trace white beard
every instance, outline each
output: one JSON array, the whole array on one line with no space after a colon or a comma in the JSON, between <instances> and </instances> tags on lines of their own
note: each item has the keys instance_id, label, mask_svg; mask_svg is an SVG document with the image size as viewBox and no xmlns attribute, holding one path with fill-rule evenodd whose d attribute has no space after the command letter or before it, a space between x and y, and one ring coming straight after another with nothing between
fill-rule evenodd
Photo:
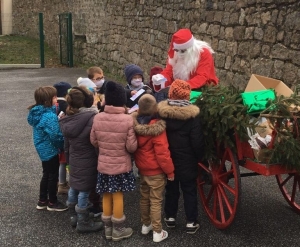
<instances>
[{"instance_id":1,"label":"white beard","mask_svg":"<svg viewBox=\"0 0 300 247\"><path fill-rule=\"evenodd\" d=\"M169 63L173 68L173 76L174 80L177 79L185 80L186 81L190 79L190 75L195 72L198 66L201 57L201 53L205 47L207 49L212 53L214 53L213 49L211 48L209 44L203 41L195 40L193 46L190 48L188 48L183 57L179 57L177 52L174 53L174 56L171 60L169 57Z\"/></svg>"}]
</instances>

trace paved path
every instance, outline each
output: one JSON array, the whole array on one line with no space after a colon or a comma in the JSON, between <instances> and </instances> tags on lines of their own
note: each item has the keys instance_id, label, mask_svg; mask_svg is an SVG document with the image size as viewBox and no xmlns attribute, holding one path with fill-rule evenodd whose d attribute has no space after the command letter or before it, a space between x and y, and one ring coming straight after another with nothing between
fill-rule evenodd
<instances>
[{"instance_id":1,"label":"paved path","mask_svg":"<svg viewBox=\"0 0 300 247\"><path fill-rule=\"evenodd\" d=\"M132 238L117 243L107 242L102 238L102 232L89 234L78 234L68 224L68 212L59 212L37 211L35 208L38 197L39 183L41 176L41 165L32 143L31 129L26 120L27 112L27 106L34 103L33 94L35 88L41 85L51 85L60 81L68 81L75 86L77 77L86 75L83 69L70 68L61 69L36 69L0 70L0 141L0 189L0 246L29 247L37 246L54 247L70 247L77 246L81 247L106 246L170 246L174 247L189 246L221 246L299 246L300 240L300 216L294 213L284 200L277 185L274 177L265 178L260 176L254 177L242 178L242 210L234 223L227 231L221 231L214 228L204 214L201 206L199 206L201 229L194 235L189 235L184 232L184 216L182 206L178 216L178 228L169 231L169 238L163 242L156 244L152 242L151 236L141 236L140 231L139 208L138 203L139 193L136 191L125 195L125 211L128 225L132 227L134 231Z\"/></svg>"}]
</instances>

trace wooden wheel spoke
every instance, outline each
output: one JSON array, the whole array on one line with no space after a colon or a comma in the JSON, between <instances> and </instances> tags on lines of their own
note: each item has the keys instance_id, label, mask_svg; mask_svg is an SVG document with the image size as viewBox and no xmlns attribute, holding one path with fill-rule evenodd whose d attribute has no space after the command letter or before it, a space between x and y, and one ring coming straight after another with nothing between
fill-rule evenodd
<instances>
[{"instance_id":1,"label":"wooden wheel spoke","mask_svg":"<svg viewBox=\"0 0 300 247\"><path fill-rule=\"evenodd\" d=\"M276 175L277 182L282 193L285 199L288 203L296 212L300 213L300 178L299 173L290 173L288 174L284 174Z\"/></svg>"},{"instance_id":2,"label":"wooden wheel spoke","mask_svg":"<svg viewBox=\"0 0 300 247\"><path fill-rule=\"evenodd\" d=\"M282 187L290 180L293 175L291 174L289 174L289 175L285 180L280 183L281 188Z\"/></svg>"},{"instance_id":3,"label":"wooden wheel spoke","mask_svg":"<svg viewBox=\"0 0 300 247\"><path fill-rule=\"evenodd\" d=\"M218 199L217 194L217 190L214 190L214 195L213 210L213 218L216 219L217 217L217 203Z\"/></svg>"},{"instance_id":4,"label":"wooden wheel spoke","mask_svg":"<svg viewBox=\"0 0 300 247\"><path fill-rule=\"evenodd\" d=\"M226 229L231 225L235 218L240 200L240 174L236 154L229 148L223 148L217 147L219 160L208 160L209 168L200 163L197 164L210 175L210 183L203 183L201 173L199 172L198 188L204 210L207 215L214 226L219 229ZM228 183L229 179L233 179L235 183Z\"/></svg>"},{"instance_id":5,"label":"wooden wheel spoke","mask_svg":"<svg viewBox=\"0 0 300 247\"><path fill-rule=\"evenodd\" d=\"M209 173L211 173L210 169L201 163L198 163L199 166L204 170Z\"/></svg>"},{"instance_id":6,"label":"wooden wheel spoke","mask_svg":"<svg viewBox=\"0 0 300 247\"><path fill-rule=\"evenodd\" d=\"M219 189L220 193L222 196L229 212L231 215L233 211L233 209L229 201L224 189L221 185L219 185Z\"/></svg>"},{"instance_id":7,"label":"wooden wheel spoke","mask_svg":"<svg viewBox=\"0 0 300 247\"><path fill-rule=\"evenodd\" d=\"M295 198L297 187L297 181L295 176L293 183L292 193L291 198L291 202L295 203L293 202L295 202Z\"/></svg>"},{"instance_id":8,"label":"wooden wheel spoke","mask_svg":"<svg viewBox=\"0 0 300 247\"><path fill-rule=\"evenodd\" d=\"M235 196L236 194L236 190L228 185L229 184L222 182L224 181L220 181L220 184L224 187L231 193Z\"/></svg>"},{"instance_id":9,"label":"wooden wheel spoke","mask_svg":"<svg viewBox=\"0 0 300 247\"><path fill-rule=\"evenodd\" d=\"M220 178L226 177L233 173L233 169L230 170L224 173L219 175L219 179Z\"/></svg>"},{"instance_id":10,"label":"wooden wheel spoke","mask_svg":"<svg viewBox=\"0 0 300 247\"><path fill-rule=\"evenodd\" d=\"M209 205L209 201L211 200L214 190L214 186L213 185L210 189L210 190L206 198L205 203L207 205Z\"/></svg>"},{"instance_id":11,"label":"wooden wheel spoke","mask_svg":"<svg viewBox=\"0 0 300 247\"><path fill-rule=\"evenodd\" d=\"M221 222L225 222L225 218L224 209L222 197L221 192L219 188L219 187L218 185L216 192L217 190L218 199L218 203L220 212Z\"/></svg>"}]
</instances>

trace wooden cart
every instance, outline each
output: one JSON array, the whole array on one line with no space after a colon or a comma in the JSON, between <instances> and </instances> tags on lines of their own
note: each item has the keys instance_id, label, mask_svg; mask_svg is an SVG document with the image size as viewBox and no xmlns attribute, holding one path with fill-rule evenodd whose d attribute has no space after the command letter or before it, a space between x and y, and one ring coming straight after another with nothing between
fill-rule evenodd
<instances>
[{"instance_id":1,"label":"wooden cart","mask_svg":"<svg viewBox=\"0 0 300 247\"><path fill-rule=\"evenodd\" d=\"M219 229L227 229L232 223L237 213L240 202L241 194L241 177L256 175L261 175L268 176L275 175L280 190L287 202L296 212L300 214L300 176L299 172L286 170L281 164L266 164L255 162L253 151L248 142L242 142L237 135L233 134L236 142L236 151L219 145L216 147L219 157L218 161L210 162L207 164L198 163L201 169L205 170L207 174L203 177L203 172L200 172L198 178L198 189L204 210L214 226ZM240 166L252 172L240 173Z\"/></svg>"}]
</instances>

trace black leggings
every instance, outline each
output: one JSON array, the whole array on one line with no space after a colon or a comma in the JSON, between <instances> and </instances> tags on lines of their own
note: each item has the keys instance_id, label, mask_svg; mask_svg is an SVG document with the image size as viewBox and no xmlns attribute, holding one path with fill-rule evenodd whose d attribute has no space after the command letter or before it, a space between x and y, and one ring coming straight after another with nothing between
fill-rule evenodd
<instances>
[{"instance_id":1,"label":"black leggings","mask_svg":"<svg viewBox=\"0 0 300 247\"><path fill-rule=\"evenodd\" d=\"M59 164L59 156L57 155L47 161L42 161L43 175L40 184L40 193L39 200L43 202L49 200L50 203L56 203L57 201L57 186L58 182Z\"/></svg>"}]
</instances>

